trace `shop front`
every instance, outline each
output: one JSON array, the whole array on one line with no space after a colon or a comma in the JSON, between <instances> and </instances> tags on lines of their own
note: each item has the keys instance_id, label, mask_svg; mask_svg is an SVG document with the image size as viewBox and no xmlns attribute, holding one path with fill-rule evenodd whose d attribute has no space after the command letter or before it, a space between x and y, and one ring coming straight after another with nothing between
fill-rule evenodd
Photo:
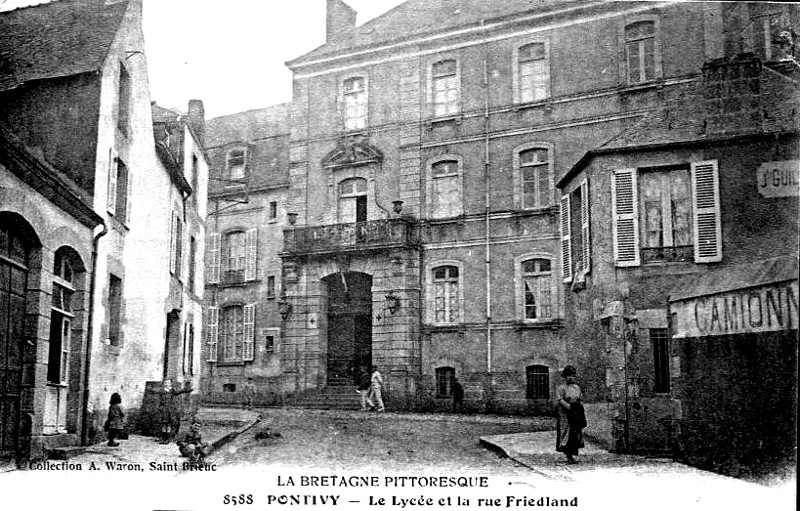
<instances>
[{"instance_id":1,"label":"shop front","mask_svg":"<svg viewBox=\"0 0 800 511\"><path fill-rule=\"evenodd\" d=\"M708 274L688 292L670 297L675 396L680 402L680 450L688 463L723 473L740 476L762 476L796 463L798 312L798 263L796 257L772 259Z\"/></svg>"}]
</instances>

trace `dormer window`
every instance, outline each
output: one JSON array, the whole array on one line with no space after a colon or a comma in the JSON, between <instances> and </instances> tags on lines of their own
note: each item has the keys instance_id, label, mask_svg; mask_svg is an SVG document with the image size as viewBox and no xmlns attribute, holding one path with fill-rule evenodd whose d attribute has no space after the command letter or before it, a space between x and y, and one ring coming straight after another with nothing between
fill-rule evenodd
<instances>
[{"instance_id":1,"label":"dormer window","mask_svg":"<svg viewBox=\"0 0 800 511\"><path fill-rule=\"evenodd\" d=\"M365 128L367 124L368 108L367 98L366 81L364 77L353 77L346 79L343 83L343 97L344 111L343 113L345 130L356 130Z\"/></svg>"},{"instance_id":2,"label":"dormer window","mask_svg":"<svg viewBox=\"0 0 800 511\"><path fill-rule=\"evenodd\" d=\"M246 160L246 148L234 148L229 150L226 155L226 167L228 175L228 179L233 180L242 180L245 178Z\"/></svg>"}]
</instances>

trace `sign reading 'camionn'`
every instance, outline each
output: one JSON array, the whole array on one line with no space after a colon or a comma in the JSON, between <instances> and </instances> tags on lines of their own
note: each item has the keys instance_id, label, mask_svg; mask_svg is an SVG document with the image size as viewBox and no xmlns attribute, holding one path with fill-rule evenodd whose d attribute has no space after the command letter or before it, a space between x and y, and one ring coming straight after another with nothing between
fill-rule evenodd
<instances>
[{"instance_id":1,"label":"sign reading 'camionn'","mask_svg":"<svg viewBox=\"0 0 800 511\"><path fill-rule=\"evenodd\" d=\"M675 338L686 338L790 330L798 328L798 282L796 281L779 283L756 288L742 289L714 295L693 298L672 303L672 312L676 314L677 321Z\"/></svg>"},{"instance_id":2,"label":"sign reading 'camionn'","mask_svg":"<svg viewBox=\"0 0 800 511\"><path fill-rule=\"evenodd\" d=\"M791 197L800 195L800 181L798 176L800 173L800 161L796 160L791 160L787 161L769 162L764 163L759 167L757 175L758 182L757 183L759 193L765 197Z\"/></svg>"}]
</instances>

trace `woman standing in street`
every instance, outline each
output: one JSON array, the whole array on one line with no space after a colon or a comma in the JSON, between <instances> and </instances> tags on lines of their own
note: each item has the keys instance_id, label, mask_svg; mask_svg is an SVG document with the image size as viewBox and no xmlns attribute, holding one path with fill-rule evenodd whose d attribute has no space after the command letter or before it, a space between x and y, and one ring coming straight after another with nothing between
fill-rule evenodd
<instances>
[{"instance_id":1,"label":"woman standing in street","mask_svg":"<svg viewBox=\"0 0 800 511\"><path fill-rule=\"evenodd\" d=\"M571 365L566 365L561 373L566 383L558 385L556 390L557 406L557 441L556 450L565 454L568 463L573 464L578 462L575 458L579 453L579 449L584 446L582 431L587 425L583 406L581 402L582 395L580 387L576 384L576 369Z\"/></svg>"}]
</instances>

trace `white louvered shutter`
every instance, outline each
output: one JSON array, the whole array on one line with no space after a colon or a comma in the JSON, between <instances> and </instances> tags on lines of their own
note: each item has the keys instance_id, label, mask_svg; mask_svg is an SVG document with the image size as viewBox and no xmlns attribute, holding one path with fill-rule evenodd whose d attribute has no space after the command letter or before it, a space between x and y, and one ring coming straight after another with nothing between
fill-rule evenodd
<instances>
[{"instance_id":1,"label":"white louvered shutter","mask_svg":"<svg viewBox=\"0 0 800 511\"><path fill-rule=\"evenodd\" d=\"M718 164L716 160L692 163L691 167L692 179L692 190L694 217L693 233L694 239L694 262L699 263L722 262L722 244L719 187Z\"/></svg>"},{"instance_id":2,"label":"white louvered shutter","mask_svg":"<svg viewBox=\"0 0 800 511\"><path fill-rule=\"evenodd\" d=\"M246 233L246 248L245 275L245 281L251 281L257 279L257 250L258 246L257 239L257 229L249 229Z\"/></svg>"},{"instance_id":3,"label":"white louvered shutter","mask_svg":"<svg viewBox=\"0 0 800 511\"><path fill-rule=\"evenodd\" d=\"M207 361L212 362L217 362L217 349L219 320L219 309L216 307L208 307L207 335Z\"/></svg>"},{"instance_id":4,"label":"white louvered shutter","mask_svg":"<svg viewBox=\"0 0 800 511\"><path fill-rule=\"evenodd\" d=\"M591 268L591 247L590 224L590 203L588 179L584 179L580 186L581 190L581 219L582 259L582 268L585 273L589 272Z\"/></svg>"},{"instance_id":5,"label":"white louvered shutter","mask_svg":"<svg viewBox=\"0 0 800 511\"><path fill-rule=\"evenodd\" d=\"M220 259L221 245L220 247L221 237L219 233L211 233L209 236L209 257L208 274L207 278L209 283L219 283L220 279Z\"/></svg>"},{"instance_id":6,"label":"white louvered shutter","mask_svg":"<svg viewBox=\"0 0 800 511\"><path fill-rule=\"evenodd\" d=\"M571 282L573 274L572 263L571 228L570 201L570 196L567 194L560 198L560 212L561 248L561 255L563 278L563 282Z\"/></svg>"},{"instance_id":7,"label":"white louvered shutter","mask_svg":"<svg viewBox=\"0 0 800 511\"><path fill-rule=\"evenodd\" d=\"M133 202L132 197L132 181L133 177L132 173L131 168L128 168L127 175L127 184L125 220L125 225L130 227L131 223L131 206Z\"/></svg>"},{"instance_id":8,"label":"white louvered shutter","mask_svg":"<svg viewBox=\"0 0 800 511\"><path fill-rule=\"evenodd\" d=\"M116 152L112 146L109 151L108 174L107 206L108 213L115 214L116 210L116 195L118 164L118 157Z\"/></svg>"},{"instance_id":9,"label":"white louvered shutter","mask_svg":"<svg viewBox=\"0 0 800 511\"><path fill-rule=\"evenodd\" d=\"M255 331L254 327L255 319L255 304L250 304L243 307L244 336L243 345L243 361L252 361L254 358L254 336Z\"/></svg>"},{"instance_id":10,"label":"white louvered shutter","mask_svg":"<svg viewBox=\"0 0 800 511\"><path fill-rule=\"evenodd\" d=\"M617 169L612 175L613 240L614 256L616 267L630 267L640 265L639 237L638 226L638 202L637 173L636 169Z\"/></svg>"},{"instance_id":11,"label":"white louvered shutter","mask_svg":"<svg viewBox=\"0 0 800 511\"><path fill-rule=\"evenodd\" d=\"M177 260L176 255L177 247L178 225L178 219L176 214L174 211L171 213L170 234L170 238L169 269L170 273L175 274L176 270L176 264Z\"/></svg>"}]
</instances>

